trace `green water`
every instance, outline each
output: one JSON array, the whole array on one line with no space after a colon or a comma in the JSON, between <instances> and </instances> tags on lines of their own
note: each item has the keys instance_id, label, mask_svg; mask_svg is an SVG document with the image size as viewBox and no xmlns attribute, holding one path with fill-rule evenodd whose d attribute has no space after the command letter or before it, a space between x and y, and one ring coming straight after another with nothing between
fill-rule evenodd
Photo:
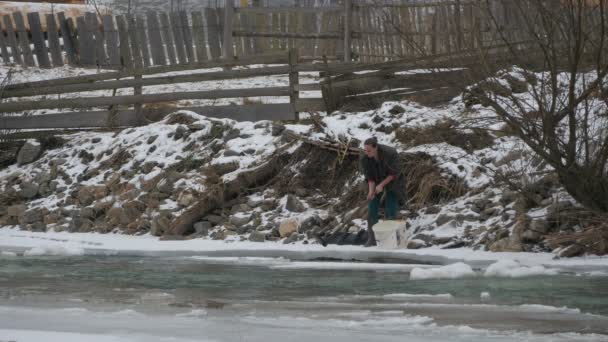
<instances>
[{"instance_id":1,"label":"green water","mask_svg":"<svg viewBox=\"0 0 608 342\"><path fill-rule=\"evenodd\" d=\"M142 293L152 291L171 294L172 298L167 304L185 304L204 298L235 303L252 300L273 302L309 301L313 298L344 298L352 297L357 303L384 302L382 295L399 293L412 294L451 294L450 303L511 305L536 304L558 307L578 308L585 313L608 315L608 277L578 276L574 274L520 278L489 278L481 277L447 280L409 280L409 274L402 272L379 272L355 270L292 270L274 269L264 266L253 266L213 264L187 258L135 257L96 257L16 257L0 258L0 300L5 304L35 298L75 298L87 301L104 302L137 303ZM490 298L482 301L479 295L483 292L490 292Z\"/></svg>"}]
</instances>

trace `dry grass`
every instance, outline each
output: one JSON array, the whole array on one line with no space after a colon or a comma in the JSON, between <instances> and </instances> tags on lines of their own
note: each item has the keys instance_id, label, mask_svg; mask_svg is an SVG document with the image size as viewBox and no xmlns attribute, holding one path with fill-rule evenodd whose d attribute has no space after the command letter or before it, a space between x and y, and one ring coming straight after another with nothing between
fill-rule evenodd
<instances>
[{"instance_id":1,"label":"dry grass","mask_svg":"<svg viewBox=\"0 0 608 342\"><path fill-rule=\"evenodd\" d=\"M244 105L253 105L260 104L264 103L259 99L253 98L243 98L242 103Z\"/></svg>"},{"instance_id":2,"label":"dry grass","mask_svg":"<svg viewBox=\"0 0 608 342\"><path fill-rule=\"evenodd\" d=\"M426 144L447 143L451 145L459 147L469 152L489 147L493 144L494 139L487 131L480 129L472 129L473 133L465 133L458 129L456 121L450 120L438 122L434 125L421 128L414 128L406 127L398 128L395 133L397 140L410 147Z\"/></svg>"},{"instance_id":3,"label":"dry grass","mask_svg":"<svg viewBox=\"0 0 608 342\"><path fill-rule=\"evenodd\" d=\"M466 193L466 186L462 180L455 178L446 178L435 165L431 157L425 154L419 153L408 157L404 164L405 188L408 197L415 208L420 208L432 204L436 204L461 196Z\"/></svg>"}]
</instances>

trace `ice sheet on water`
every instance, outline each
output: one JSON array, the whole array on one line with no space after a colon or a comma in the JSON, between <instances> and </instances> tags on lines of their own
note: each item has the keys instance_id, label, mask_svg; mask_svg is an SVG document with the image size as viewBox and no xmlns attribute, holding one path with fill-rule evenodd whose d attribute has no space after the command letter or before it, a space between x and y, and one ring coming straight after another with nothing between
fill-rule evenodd
<instances>
[{"instance_id":1,"label":"ice sheet on water","mask_svg":"<svg viewBox=\"0 0 608 342\"><path fill-rule=\"evenodd\" d=\"M501 260L489 266L484 273L484 276L489 277L509 277L513 278L544 275L556 275L558 272L554 269L548 269L541 265L537 265L529 267L525 266L514 260Z\"/></svg>"},{"instance_id":2,"label":"ice sheet on water","mask_svg":"<svg viewBox=\"0 0 608 342\"><path fill-rule=\"evenodd\" d=\"M456 263L440 267L432 268L415 268L411 271L410 276L410 280L438 279L452 279L475 276L476 274L470 266L461 262Z\"/></svg>"},{"instance_id":3,"label":"ice sheet on water","mask_svg":"<svg viewBox=\"0 0 608 342\"><path fill-rule=\"evenodd\" d=\"M40 246L34 247L24 252L24 256L40 256L44 255L61 256L75 256L84 255L84 250L82 247L73 245L44 245Z\"/></svg>"}]
</instances>

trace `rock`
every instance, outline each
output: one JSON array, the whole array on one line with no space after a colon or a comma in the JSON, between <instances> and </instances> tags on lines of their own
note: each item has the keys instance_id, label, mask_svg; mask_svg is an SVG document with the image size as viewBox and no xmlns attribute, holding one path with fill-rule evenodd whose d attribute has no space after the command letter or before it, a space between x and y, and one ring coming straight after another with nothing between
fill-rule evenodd
<instances>
[{"instance_id":1,"label":"rock","mask_svg":"<svg viewBox=\"0 0 608 342\"><path fill-rule=\"evenodd\" d=\"M283 244L288 244L293 243L297 241L298 241L298 233L296 232L294 232L290 234L288 238L286 238L283 242Z\"/></svg>"},{"instance_id":2,"label":"rock","mask_svg":"<svg viewBox=\"0 0 608 342\"><path fill-rule=\"evenodd\" d=\"M22 224L31 224L35 222L42 222L44 218L44 217L48 212L49 211L45 208L33 208L22 213L19 217L19 223Z\"/></svg>"},{"instance_id":3,"label":"rock","mask_svg":"<svg viewBox=\"0 0 608 342\"><path fill-rule=\"evenodd\" d=\"M493 252L521 252L523 249L521 245L521 244L512 242L510 237L506 237L506 238L501 239L493 243L489 246L489 250Z\"/></svg>"},{"instance_id":4,"label":"rock","mask_svg":"<svg viewBox=\"0 0 608 342\"><path fill-rule=\"evenodd\" d=\"M299 233L304 233L322 225L323 223L322 219L317 215L312 215L301 222L301 223L298 230Z\"/></svg>"},{"instance_id":5,"label":"rock","mask_svg":"<svg viewBox=\"0 0 608 342\"><path fill-rule=\"evenodd\" d=\"M409 240L406 246L407 249L417 249L421 248L426 247L426 243L424 241L415 239Z\"/></svg>"},{"instance_id":6,"label":"rock","mask_svg":"<svg viewBox=\"0 0 608 342\"><path fill-rule=\"evenodd\" d=\"M547 233L549 229L549 223L544 219L534 219L530 224L529 229L533 231L538 233L543 234Z\"/></svg>"},{"instance_id":7,"label":"rock","mask_svg":"<svg viewBox=\"0 0 608 342\"><path fill-rule=\"evenodd\" d=\"M288 194L285 206L285 209L291 212L303 212L307 209L306 208L303 203L294 196L295 195Z\"/></svg>"},{"instance_id":8,"label":"rock","mask_svg":"<svg viewBox=\"0 0 608 342\"><path fill-rule=\"evenodd\" d=\"M44 222L38 221L33 223L32 222L31 229L32 231L37 232L46 232L47 228L47 226Z\"/></svg>"},{"instance_id":9,"label":"rock","mask_svg":"<svg viewBox=\"0 0 608 342\"><path fill-rule=\"evenodd\" d=\"M241 153L231 149L228 149L224 151L223 155L226 157L241 156Z\"/></svg>"},{"instance_id":10,"label":"rock","mask_svg":"<svg viewBox=\"0 0 608 342\"><path fill-rule=\"evenodd\" d=\"M221 176L231 172L235 171L239 168L239 164L240 165L238 161L231 161L233 162L220 163L211 165L212 170L219 176Z\"/></svg>"},{"instance_id":11,"label":"rock","mask_svg":"<svg viewBox=\"0 0 608 342\"><path fill-rule=\"evenodd\" d=\"M22 215L27 210L27 206L22 204L17 204L19 205L13 205L8 207L7 210L7 215L11 217L18 217Z\"/></svg>"},{"instance_id":12,"label":"rock","mask_svg":"<svg viewBox=\"0 0 608 342\"><path fill-rule=\"evenodd\" d=\"M497 211L497 208L493 207L488 207L490 208L486 208L482 211L482 215L487 216L485 217L490 217L494 215Z\"/></svg>"},{"instance_id":13,"label":"rock","mask_svg":"<svg viewBox=\"0 0 608 342\"><path fill-rule=\"evenodd\" d=\"M38 184L34 182L24 182L20 184L20 189L18 193L19 197L23 199L28 200L33 198L38 194L39 188L39 184Z\"/></svg>"},{"instance_id":14,"label":"rock","mask_svg":"<svg viewBox=\"0 0 608 342\"><path fill-rule=\"evenodd\" d=\"M227 142L234 139L239 137L241 133L239 129L233 128L232 128L225 134L224 139L224 141Z\"/></svg>"},{"instance_id":15,"label":"rock","mask_svg":"<svg viewBox=\"0 0 608 342\"><path fill-rule=\"evenodd\" d=\"M261 197L249 197L247 201L247 205L252 208L255 208L262 205L264 203L264 199Z\"/></svg>"},{"instance_id":16,"label":"rock","mask_svg":"<svg viewBox=\"0 0 608 342\"><path fill-rule=\"evenodd\" d=\"M281 238L287 237L291 235L298 230L299 226L299 220L295 218L291 218L281 221L278 231Z\"/></svg>"},{"instance_id":17,"label":"rock","mask_svg":"<svg viewBox=\"0 0 608 342\"><path fill-rule=\"evenodd\" d=\"M208 125L204 122L193 122L195 123L188 124L187 127L192 131L199 131L204 129L207 128Z\"/></svg>"},{"instance_id":18,"label":"rock","mask_svg":"<svg viewBox=\"0 0 608 342\"><path fill-rule=\"evenodd\" d=\"M391 114L394 115L401 114L405 112L405 110L402 106L396 105L389 110L390 115Z\"/></svg>"},{"instance_id":19,"label":"rock","mask_svg":"<svg viewBox=\"0 0 608 342\"><path fill-rule=\"evenodd\" d=\"M531 230L527 230L523 233L522 237L522 241L526 243L535 243L539 242L541 238L541 234L539 232Z\"/></svg>"},{"instance_id":20,"label":"rock","mask_svg":"<svg viewBox=\"0 0 608 342\"><path fill-rule=\"evenodd\" d=\"M154 218L153 219L151 225L150 231L151 235L158 236L160 236L169 231L169 227L171 222L170 220L167 216L161 215Z\"/></svg>"},{"instance_id":21,"label":"rock","mask_svg":"<svg viewBox=\"0 0 608 342\"><path fill-rule=\"evenodd\" d=\"M206 221L199 221L201 222L196 222L193 226L196 233L199 234L204 235L206 236L211 228L212 228L212 224L210 222Z\"/></svg>"},{"instance_id":22,"label":"rock","mask_svg":"<svg viewBox=\"0 0 608 342\"><path fill-rule=\"evenodd\" d=\"M248 205L245 203L240 203L233 205L231 209L231 213L236 214L234 213L239 213L248 212L252 210L252 208Z\"/></svg>"},{"instance_id":23,"label":"rock","mask_svg":"<svg viewBox=\"0 0 608 342\"><path fill-rule=\"evenodd\" d=\"M276 137L277 136L281 135L285 129L285 126L279 123L273 122L272 127L271 134Z\"/></svg>"},{"instance_id":24,"label":"rock","mask_svg":"<svg viewBox=\"0 0 608 342\"><path fill-rule=\"evenodd\" d=\"M249 241L256 242L264 242L266 239L266 233L263 233L258 231L255 231L251 232L248 238Z\"/></svg>"},{"instance_id":25,"label":"rock","mask_svg":"<svg viewBox=\"0 0 608 342\"><path fill-rule=\"evenodd\" d=\"M433 237L433 239L432 243L436 245L442 245L451 242L453 239L453 237L449 237L443 236L445 237Z\"/></svg>"},{"instance_id":26,"label":"rock","mask_svg":"<svg viewBox=\"0 0 608 342\"><path fill-rule=\"evenodd\" d=\"M77 197L80 204L85 207L90 205L96 200L104 198L108 193L108 188L104 185L96 185L94 186L85 186L80 189L77 194Z\"/></svg>"},{"instance_id":27,"label":"rock","mask_svg":"<svg viewBox=\"0 0 608 342\"><path fill-rule=\"evenodd\" d=\"M174 186L173 182L172 182L167 179L162 179L157 183L156 188L160 193L163 193L168 195L172 194Z\"/></svg>"},{"instance_id":28,"label":"rock","mask_svg":"<svg viewBox=\"0 0 608 342\"><path fill-rule=\"evenodd\" d=\"M188 207L189 206L195 202L195 198L193 192L190 190L187 190L183 191L178 195L177 202L180 206L184 207Z\"/></svg>"},{"instance_id":29,"label":"rock","mask_svg":"<svg viewBox=\"0 0 608 342\"><path fill-rule=\"evenodd\" d=\"M449 215L444 214L440 214L435 221L435 223L437 226L441 226L450 221L453 219L454 219L454 217Z\"/></svg>"},{"instance_id":30,"label":"rock","mask_svg":"<svg viewBox=\"0 0 608 342\"><path fill-rule=\"evenodd\" d=\"M246 224L251 221L252 216L249 214L237 214L230 216L229 221L232 224L237 227L240 227Z\"/></svg>"},{"instance_id":31,"label":"rock","mask_svg":"<svg viewBox=\"0 0 608 342\"><path fill-rule=\"evenodd\" d=\"M210 222L213 225L219 225L226 221L227 220L223 217L218 215L207 215L206 218L206 220Z\"/></svg>"},{"instance_id":32,"label":"rock","mask_svg":"<svg viewBox=\"0 0 608 342\"><path fill-rule=\"evenodd\" d=\"M219 230L211 233L210 237L214 240L224 240L226 236L226 232L223 230Z\"/></svg>"},{"instance_id":33,"label":"rock","mask_svg":"<svg viewBox=\"0 0 608 342\"><path fill-rule=\"evenodd\" d=\"M129 221L132 222L138 219L142 214L145 211L146 207L144 203L142 201L134 200L135 201L130 201L123 204L122 207L123 211Z\"/></svg>"},{"instance_id":34,"label":"rock","mask_svg":"<svg viewBox=\"0 0 608 342\"><path fill-rule=\"evenodd\" d=\"M182 138L187 137L190 133L190 132L187 126L183 125L178 125L176 128L174 136L174 140L178 140Z\"/></svg>"},{"instance_id":35,"label":"rock","mask_svg":"<svg viewBox=\"0 0 608 342\"><path fill-rule=\"evenodd\" d=\"M79 216L74 216L70 222L67 229L70 232L89 232L93 230L94 225L93 221L90 220Z\"/></svg>"},{"instance_id":36,"label":"rock","mask_svg":"<svg viewBox=\"0 0 608 342\"><path fill-rule=\"evenodd\" d=\"M109 224L116 226L120 226L124 227L131 223L131 222L126 214L125 210L122 209L124 208L117 207L113 207L108 210L108 211L106 215L106 218Z\"/></svg>"},{"instance_id":37,"label":"rock","mask_svg":"<svg viewBox=\"0 0 608 342\"><path fill-rule=\"evenodd\" d=\"M28 140L24 144L19 151L17 155L17 161L18 165L22 165L30 163L38 159L42 151L42 145L36 141Z\"/></svg>"},{"instance_id":38,"label":"rock","mask_svg":"<svg viewBox=\"0 0 608 342\"><path fill-rule=\"evenodd\" d=\"M581 245L577 244L573 244L569 246L560 251L558 255L560 257L573 257L582 255L584 252L584 247Z\"/></svg>"},{"instance_id":39,"label":"rock","mask_svg":"<svg viewBox=\"0 0 608 342\"><path fill-rule=\"evenodd\" d=\"M428 207L427 208L425 213L428 214L438 214L441 210L441 208L437 206L433 205Z\"/></svg>"}]
</instances>

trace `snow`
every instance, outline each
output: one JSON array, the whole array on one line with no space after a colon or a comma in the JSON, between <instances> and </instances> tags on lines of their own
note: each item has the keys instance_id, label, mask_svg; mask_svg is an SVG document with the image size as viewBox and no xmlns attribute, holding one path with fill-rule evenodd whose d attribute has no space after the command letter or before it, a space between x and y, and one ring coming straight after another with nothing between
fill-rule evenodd
<instances>
[{"instance_id":1,"label":"snow","mask_svg":"<svg viewBox=\"0 0 608 342\"><path fill-rule=\"evenodd\" d=\"M533 266L531 267L523 266L516 261L512 260L501 260L489 266L485 271L484 276L489 277L509 277L513 278L522 277L536 276L543 275L553 275L557 274L557 271L553 269L548 269L540 265Z\"/></svg>"},{"instance_id":2,"label":"snow","mask_svg":"<svg viewBox=\"0 0 608 342\"><path fill-rule=\"evenodd\" d=\"M30 232L12 228L0 228L0 251L4 252L21 254L34 248L45 251L78 251L82 248L84 255L167 255L241 257L283 258L293 260L305 260L320 257L333 257L345 260L354 259L363 261L379 257L430 262L442 265L464 262L476 268L484 268L501 260L514 260L523 266L533 267L539 265L556 270L593 272L597 274L608 273L608 257L589 256L566 259L555 259L553 253L519 253L503 252L499 253L478 251L469 248L449 249L429 248L413 250L385 250L378 248L364 248L357 246L344 246L330 245L326 247L316 244L283 244L279 242L273 243L237 242L229 243L222 241L199 239L176 241L162 241L152 235L131 236L133 235L88 233L48 232ZM223 262L234 262L239 259L223 259ZM252 259L241 259L248 263ZM304 267L304 263L297 267ZM426 271L421 268L419 272Z\"/></svg>"},{"instance_id":3,"label":"snow","mask_svg":"<svg viewBox=\"0 0 608 342\"><path fill-rule=\"evenodd\" d=\"M441 267L429 269L415 268L411 271L410 276L411 281L412 280L439 279L454 279L473 276L476 274L470 266L464 263L460 262Z\"/></svg>"},{"instance_id":4,"label":"snow","mask_svg":"<svg viewBox=\"0 0 608 342\"><path fill-rule=\"evenodd\" d=\"M71 245L59 246L47 245L45 246L37 246L25 251L23 256L40 256L44 255L59 256L77 256L84 255L84 249L79 246Z\"/></svg>"}]
</instances>

